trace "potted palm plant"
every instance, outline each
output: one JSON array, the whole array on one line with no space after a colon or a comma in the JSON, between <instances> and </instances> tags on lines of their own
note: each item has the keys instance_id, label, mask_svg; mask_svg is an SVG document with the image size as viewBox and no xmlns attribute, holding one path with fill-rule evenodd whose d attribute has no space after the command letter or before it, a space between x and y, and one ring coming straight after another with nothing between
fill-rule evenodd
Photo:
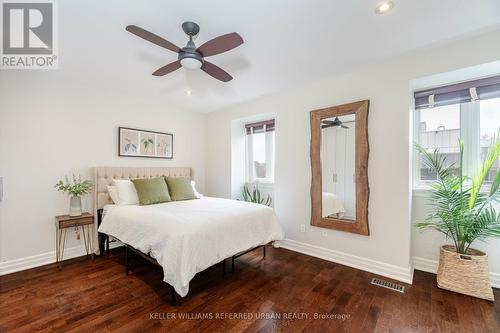
<instances>
[{"instance_id":1,"label":"potted palm plant","mask_svg":"<svg viewBox=\"0 0 500 333\"><path fill-rule=\"evenodd\" d=\"M425 221L416 224L417 228L432 229L445 234L447 238L453 240L453 245L445 245L441 247L437 279L438 287L472 296L494 301L490 280L487 255L483 252L470 247L475 240L485 241L488 237L500 237L500 215L496 211L494 205L499 200L500 172L496 176L488 192L482 190L485 179L492 167L500 156L500 139L498 134L492 139L492 143L482 163L473 177L464 176L462 167L464 146L463 141L459 141L460 151L459 165L446 165L446 157L435 150L430 152L416 144L416 149L423 157L423 162L427 167L436 171L437 178L431 185L431 193L430 204L433 208L433 213L429 214Z\"/></svg>"}]
</instances>

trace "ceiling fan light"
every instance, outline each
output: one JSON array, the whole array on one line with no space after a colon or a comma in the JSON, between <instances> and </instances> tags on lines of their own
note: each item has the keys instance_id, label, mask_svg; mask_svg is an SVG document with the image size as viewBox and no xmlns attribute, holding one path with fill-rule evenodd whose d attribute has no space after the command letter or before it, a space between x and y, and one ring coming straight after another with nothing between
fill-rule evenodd
<instances>
[{"instance_id":1,"label":"ceiling fan light","mask_svg":"<svg viewBox=\"0 0 500 333\"><path fill-rule=\"evenodd\" d=\"M201 68L202 64L198 59L186 57L186 58L181 59L180 62L182 66L183 67L187 69L193 70Z\"/></svg>"},{"instance_id":2,"label":"ceiling fan light","mask_svg":"<svg viewBox=\"0 0 500 333\"><path fill-rule=\"evenodd\" d=\"M378 4L375 9L375 13L381 15L386 13L392 10L394 6L394 2L392 1L385 1Z\"/></svg>"}]
</instances>

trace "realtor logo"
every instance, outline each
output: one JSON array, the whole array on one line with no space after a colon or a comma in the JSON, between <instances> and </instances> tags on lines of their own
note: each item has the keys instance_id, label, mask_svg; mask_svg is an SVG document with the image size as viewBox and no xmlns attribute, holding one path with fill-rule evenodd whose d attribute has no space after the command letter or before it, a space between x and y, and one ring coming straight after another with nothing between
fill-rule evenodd
<instances>
[{"instance_id":1,"label":"realtor logo","mask_svg":"<svg viewBox=\"0 0 500 333\"><path fill-rule=\"evenodd\" d=\"M47 0L43 1L37 0L28 2L16 0L2 0L1 5L2 31L1 35L2 39L1 46L2 46L0 68L5 69L52 69L57 68L57 57L55 4L53 0Z\"/></svg>"}]
</instances>

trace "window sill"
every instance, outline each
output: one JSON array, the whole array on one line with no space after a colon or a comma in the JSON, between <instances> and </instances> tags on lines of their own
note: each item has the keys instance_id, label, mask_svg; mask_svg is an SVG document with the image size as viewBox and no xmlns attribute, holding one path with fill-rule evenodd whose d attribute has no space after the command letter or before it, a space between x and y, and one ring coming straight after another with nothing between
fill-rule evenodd
<instances>
[{"instance_id":1,"label":"window sill","mask_svg":"<svg viewBox=\"0 0 500 333\"><path fill-rule=\"evenodd\" d=\"M428 197L430 193L431 189L432 188L428 185L419 185L421 186L414 187L412 190L412 195L416 197ZM491 185L483 185L482 189L480 193L489 193L490 189L491 189Z\"/></svg>"},{"instance_id":2,"label":"window sill","mask_svg":"<svg viewBox=\"0 0 500 333\"><path fill-rule=\"evenodd\" d=\"M430 192L430 187L422 187L424 186L420 187L413 188L412 193L413 196L416 197L428 197L428 196Z\"/></svg>"},{"instance_id":3,"label":"window sill","mask_svg":"<svg viewBox=\"0 0 500 333\"><path fill-rule=\"evenodd\" d=\"M263 178L259 179L255 179L254 181L247 181L246 183L250 184L261 185L265 185L267 184L274 185L274 179L268 179Z\"/></svg>"},{"instance_id":4,"label":"window sill","mask_svg":"<svg viewBox=\"0 0 500 333\"><path fill-rule=\"evenodd\" d=\"M262 190L274 190L274 182L270 181L264 182L259 181L257 182L253 181L255 182L247 182L245 183L251 186L255 186Z\"/></svg>"}]
</instances>

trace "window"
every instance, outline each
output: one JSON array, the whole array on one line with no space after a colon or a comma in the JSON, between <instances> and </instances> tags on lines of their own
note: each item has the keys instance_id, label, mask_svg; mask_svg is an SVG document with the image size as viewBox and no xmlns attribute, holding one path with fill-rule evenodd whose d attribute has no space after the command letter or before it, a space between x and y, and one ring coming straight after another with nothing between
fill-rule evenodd
<instances>
[{"instance_id":1,"label":"window","mask_svg":"<svg viewBox=\"0 0 500 333\"><path fill-rule=\"evenodd\" d=\"M480 157L482 161L486 155L488 149L491 144L492 136L498 133L500 122L500 98L493 99L480 101L480 138ZM486 179L487 182L493 182L495 177L499 170L500 164L498 160L497 160L490 170Z\"/></svg>"},{"instance_id":2,"label":"window","mask_svg":"<svg viewBox=\"0 0 500 333\"><path fill-rule=\"evenodd\" d=\"M463 171L465 175L472 176L484 158L493 138L498 132L500 128L500 77L493 77L418 92L415 93L415 120L416 126L415 139L421 146L430 151L438 149L440 154L446 156L446 165L457 165L454 172L459 173L458 165L460 160L459 139L464 141ZM422 162L422 156L415 156L414 181L416 187L425 187L429 181L434 181L437 177L435 171L427 168ZM490 171L486 179L486 183L493 181L500 168L498 160Z\"/></svg>"},{"instance_id":3,"label":"window","mask_svg":"<svg viewBox=\"0 0 500 333\"><path fill-rule=\"evenodd\" d=\"M275 127L273 119L269 120L245 125L246 133L246 182L253 182L258 181L265 182L274 182L274 142L275 134L274 129Z\"/></svg>"},{"instance_id":4,"label":"window","mask_svg":"<svg viewBox=\"0 0 500 333\"><path fill-rule=\"evenodd\" d=\"M445 106L433 108L429 108L420 110L419 133L419 144L423 147L429 150L439 149L440 155L445 155L447 166L459 163L459 154L460 122L460 104ZM419 161L420 167L420 173L419 171L420 180L425 181L435 180L437 176L435 170L428 169L422 162L421 156ZM458 175L458 169L455 169L455 170Z\"/></svg>"}]
</instances>

